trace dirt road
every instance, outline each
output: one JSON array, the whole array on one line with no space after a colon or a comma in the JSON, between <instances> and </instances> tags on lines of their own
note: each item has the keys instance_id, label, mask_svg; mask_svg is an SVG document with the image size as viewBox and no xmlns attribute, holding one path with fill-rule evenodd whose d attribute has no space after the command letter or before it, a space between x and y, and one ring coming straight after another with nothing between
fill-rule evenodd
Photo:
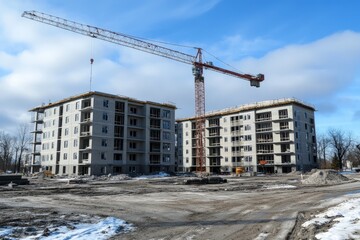
<instances>
[{"instance_id":1,"label":"dirt road","mask_svg":"<svg viewBox=\"0 0 360 240\"><path fill-rule=\"evenodd\" d=\"M0 226L5 226L17 224L21 226L36 226L43 227L59 220L59 215L65 221L79 221L82 215L91 216L114 216L125 220L135 225L136 230L118 235L113 239L289 239L311 239L314 233L310 233L300 236L297 221L299 215L303 221L311 212L315 212L329 206L331 199L356 191L360 191L360 181L353 181L338 185L324 186L301 186L299 174L283 176L240 178L229 178L228 183L208 185L182 185L183 178L174 178L135 180L127 180L112 182L95 181L87 184L68 184L54 180L33 180L30 186L19 186L13 189L0 188Z\"/></svg>"}]
</instances>

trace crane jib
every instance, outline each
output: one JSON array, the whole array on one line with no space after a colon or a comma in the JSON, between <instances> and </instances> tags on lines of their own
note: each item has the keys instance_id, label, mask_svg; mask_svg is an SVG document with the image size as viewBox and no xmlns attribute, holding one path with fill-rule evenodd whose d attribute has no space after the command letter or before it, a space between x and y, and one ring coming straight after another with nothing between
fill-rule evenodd
<instances>
[{"instance_id":1,"label":"crane jib","mask_svg":"<svg viewBox=\"0 0 360 240\"><path fill-rule=\"evenodd\" d=\"M63 29L71 31L94 38L97 38L117 44L125 46L130 47L157 55L165 57L185 63L192 64L197 57L171 49L138 39L127 35L88 25L86 25L75 22L58 17L34 11L26 11L21 15L26 18L27 18L58 27Z\"/></svg>"}]
</instances>

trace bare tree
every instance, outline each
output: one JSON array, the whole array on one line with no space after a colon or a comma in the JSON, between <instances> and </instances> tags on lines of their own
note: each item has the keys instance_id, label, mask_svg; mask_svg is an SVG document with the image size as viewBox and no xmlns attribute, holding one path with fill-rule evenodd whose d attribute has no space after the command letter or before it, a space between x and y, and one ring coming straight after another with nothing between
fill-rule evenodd
<instances>
[{"instance_id":1,"label":"bare tree","mask_svg":"<svg viewBox=\"0 0 360 240\"><path fill-rule=\"evenodd\" d=\"M8 134L2 131L1 133L0 131L0 169L1 169L5 171L10 169L11 167L11 163L13 158L14 148L14 138Z\"/></svg>"},{"instance_id":2,"label":"bare tree","mask_svg":"<svg viewBox=\"0 0 360 240\"><path fill-rule=\"evenodd\" d=\"M24 154L29 148L29 146L31 138L28 124L24 123L22 124L20 124L18 128L18 134L16 140L15 149L16 153L15 164L15 172L20 172L21 162L22 158Z\"/></svg>"},{"instance_id":3,"label":"bare tree","mask_svg":"<svg viewBox=\"0 0 360 240\"><path fill-rule=\"evenodd\" d=\"M355 146L353 146L349 151L348 155L347 156L347 160L350 161L353 167L360 167L360 147L358 148Z\"/></svg>"},{"instance_id":4,"label":"bare tree","mask_svg":"<svg viewBox=\"0 0 360 240\"><path fill-rule=\"evenodd\" d=\"M327 166L326 162L329 148L330 148L330 138L325 135L318 135L317 138L317 155L320 162L320 167L323 168L328 168L325 166Z\"/></svg>"},{"instance_id":5,"label":"bare tree","mask_svg":"<svg viewBox=\"0 0 360 240\"><path fill-rule=\"evenodd\" d=\"M330 143L331 147L332 146L334 154L339 162L339 169L342 170L343 168L343 164L345 157L353 143L353 137L352 139L351 133L346 133L338 129L331 129L328 131Z\"/></svg>"}]
</instances>

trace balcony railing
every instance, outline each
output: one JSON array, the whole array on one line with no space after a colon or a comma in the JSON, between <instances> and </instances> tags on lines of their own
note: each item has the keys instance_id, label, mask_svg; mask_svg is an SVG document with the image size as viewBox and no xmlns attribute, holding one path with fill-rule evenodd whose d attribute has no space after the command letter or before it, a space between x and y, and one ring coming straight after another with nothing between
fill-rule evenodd
<instances>
[{"instance_id":1,"label":"balcony railing","mask_svg":"<svg viewBox=\"0 0 360 240\"><path fill-rule=\"evenodd\" d=\"M79 123L83 124L88 124L92 123L92 119L88 118L86 119L85 119Z\"/></svg>"},{"instance_id":2,"label":"balcony railing","mask_svg":"<svg viewBox=\"0 0 360 240\"><path fill-rule=\"evenodd\" d=\"M257 139L257 143L269 143L273 142L273 139Z\"/></svg>"},{"instance_id":3,"label":"balcony railing","mask_svg":"<svg viewBox=\"0 0 360 240\"><path fill-rule=\"evenodd\" d=\"M258 149L257 152L259 154L263 154L272 153L275 151L273 150L264 150Z\"/></svg>"},{"instance_id":4,"label":"balcony railing","mask_svg":"<svg viewBox=\"0 0 360 240\"><path fill-rule=\"evenodd\" d=\"M281 136L280 141L290 141L290 138L288 137L282 137Z\"/></svg>"},{"instance_id":5,"label":"balcony railing","mask_svg":"<svg viewBox=\"0 0 360 240\"><path fill-rule=\"evenodd\" d=\"M150 164L160 164L160 160L150 160Z\"/></svg>"},{"instance_id":6,"label":"balcony railing","mask_svg":"<svg viewBox=\"0 0 360 240\"><path fill-rule=\"evenodd\" d=\"M219 143L211 143L210 142L209 147L216 147L222 145Z\"/></svg>"},{"instance_id":7,"label":"balcony railing","mask_svg":"<svg viewBox=\"0 0 360 240\"><path fill-rule=\"evenodd\" d=\"M87 131L89 132L82 132L81 131L80 136L91 136L91 132Z\"/></svg>"},{"instance_id":8,"label":"balcony railing","mask_svg":"<svg viewBox=\"0 0 360 240\"><path fill-rule=\"evenodd\" d=\"M209 124L209 128L220 127L220 125L218 124Z\"/></svg>"},{"instance_id":9,"label":"balcony railing","mask_svg":"<svg viewBox=\"0 0 360 240\"><path fill-rule=\"evenodd\" d=\"M264 165L273 165L274 164L274 160L259 160L258 163L258 165L260 165L260 161L266 161L266 164Z\"/></svg>"},{"instance_id":10,"label":"balcony railing","mask_svg":"<svg viewBox=\"0 0 360 240\"><path fill-rule=\"evenodd\" d=\"M261 132L272 131L272 127L267 127L265 128L260 128L256 129L256 132Z\"/></svg>"},{"instance_id":11,"label":"balcony railing","mask_svg":"<svg viewBox=\"0 0 360 240\"><path fill-rule=\"evenodd\" d=\"M256 118L255 121L257 122L266 121L270 121L273 119L270 117L259 117L261 118Z\"/></svg>"},{"instance_id":12,"label":"balcony railing","mask_svg":"<svg viewBox=\"0 0 360 240\"><path fill-rule=\"evenodd\" d=\"M212 137L216 136L220 136L220 133L209 133L209 136Z\"/></svg>"}]
</instances>

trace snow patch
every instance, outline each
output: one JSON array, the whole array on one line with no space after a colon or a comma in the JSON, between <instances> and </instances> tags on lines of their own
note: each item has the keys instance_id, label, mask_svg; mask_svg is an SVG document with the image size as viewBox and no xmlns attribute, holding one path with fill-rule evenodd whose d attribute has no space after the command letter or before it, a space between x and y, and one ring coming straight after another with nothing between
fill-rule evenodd
<instances>
[{"instance_id":1,"label":"snow patch","mask_svg":"<svg viewBox=\"0 0 360 240\"><path fill-rule=\"evenodd\" d=\"M314 216L316 217L302 224L302 227L306 228L313 224L313 225L320 226L332 222L334 223L328 231L316 234L315 237L318 239L322 239L326 240L331 239L358 239L359 235L358 234L360 230L360 197L358 198L353 198L345 201L336 206L330 208L323 212Z\"/></svg>"},{"instance_id":2,"label":"snow patch","mask_svg":"<svg viewBox=\"0 0 360 240\"><path fill-rule=\"evenodd\" d=\"M269 234L270 233L261 233L253 240L265 240Z\"/></svg>"},{"instance_id":3,"label":"snow patch","mask_svg":"<svg viewBox=\"0 0 360 240\"><path fill-rule=\"evenodd\" d=\"M132 224L130 224L123 220L116 218L112 217L108 217L98 222L93 224L89 223L69 224L69 226L52 227L50 226L44 230L38 230L31 236L21 238L19 239L25 240L33 240L37 239L42 240L60 240L64 239L71 240L88 240L90 239L105 240L120 233L125 233L131 231L135 229ZM9 240L17 239L19 238L13 238L11 235L15 232L23 231L23 229L18 227L0 227L0 238L10 239Z\"/></svg>"},{"instance_id":4,"label":"snow patch","mask_svg":"<svg viewBox=\"0 0 360 240\"><path fill-rule=\"evenodd\" d=\"M263 186L263 188L268 189L285 189L292 188L296 188L296 186L285 184L280 184L276 185L267 185Z\"/></svg>"}]
</instances>

